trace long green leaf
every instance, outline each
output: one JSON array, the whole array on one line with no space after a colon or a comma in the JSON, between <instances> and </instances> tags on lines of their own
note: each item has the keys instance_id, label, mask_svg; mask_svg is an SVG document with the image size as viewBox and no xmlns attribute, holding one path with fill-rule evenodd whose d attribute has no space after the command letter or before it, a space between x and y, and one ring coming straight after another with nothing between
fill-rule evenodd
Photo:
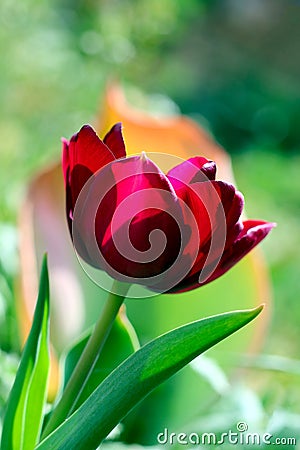
<instances>
[{"instance_id":1,"label":"long green leaf","mask_svg":"<svg viewBox=\"0 0 300 450\"><path fill-rule=\"evenodd\" d=\"M49 367L48 325L49 319L49 285L47 265L47 260L45 256L42 266L38 298L31 329L25 346L15 380L8 401L3 426L1 442L1 450L32 450L36 444L41 429L43 408L45 400Z\"/></svg>"},{"instance_id":2,"label":"long green leaf","mask_svg":"<svg viewBox=\"0 0 300 450\"><path fill-rule=\"evenodd\" d=\"M118 315L114 323L101 353L101 357L97 360L88 380L81 393L75 408L76 409L82 404L97 387L109 374L131 354L135 352L139 347L138 340L133 328L127 317L124 308ZM85 347L91 335L92 329L90 329L68 351L64 359L64 385L65 387Z\"/></svg>"},{"instance_id":3,"label":"long green leaf","mask_svg":"<svg viewBox=\"0 0 300 450\"><path fill-rule=\"evenodd\" d=\"M174 374L197 356L248 323L258 315L262 307L253 310L237 311L219 315L197 321L176 329L157 338L146 345L132 355L112 372L81 406L74 414L37 446L37 450L94 450L108 434L132 408L157 386Z\"/></svg>"}]
</instances>

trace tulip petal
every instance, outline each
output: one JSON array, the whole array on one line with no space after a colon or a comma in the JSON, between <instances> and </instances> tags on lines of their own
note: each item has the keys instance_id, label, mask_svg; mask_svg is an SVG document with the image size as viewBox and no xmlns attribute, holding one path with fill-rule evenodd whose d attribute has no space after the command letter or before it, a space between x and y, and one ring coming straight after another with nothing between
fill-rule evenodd
<instances>
[{"instance_id":1,"label":"tulip petal","mask_svg":"<svg viewBox=\"0 0 300 450\"><path fill-rule=\"evenodd\" d=\"M69 144L69 151L70 169L73 170L76 165L83 165L93 173L115 159L113 152L101 140L91 126L87 125L84 125L79 132L73 135Z\"/></svg>"},{"instance_id":2,"label":"tulip petal","mask_svg":"<svg viewBox=\"0 0 300 450\"><path fill-rule=\"evenodd\" d=\"M119 273L129 276L148 276L161 270L172 261L177 254L181 243L176 222L182 218L176 195L170 182L157 166L145 156L136 156L125 159L116 160L103 168L88 182L78 199L75 210L73 223L76 229L75 246L83 258L89 263L93 260L93 265L104 269L111 273L110 266ZM168 242L164 251L162 233L168 237L172 236L172 243ZM151 241L151 235L152 231L156 233ZM82 243L85 243L86 250L82 249Z\"/></svg>"},{"instance_id":3,"label":"tulip petal","mask_svg":"<svg viewBox=\"0 0 300 450\"><path fill-rule=\"evenodd\" d=\"M70 159L69 158L69 142L67 139L63 138L61 140L63 145L62 158L62 165L64 180L65 187L66 187L70 180L69 179Z\"/></svg>"},{"instance_id":4,"label":"tulip petal","mask_svg":"<svg viewBox=\"0 0 300 450\"><path fill-rule=\"evenodd\" d=\"M243 222L244 227L240 234L240 236L228 250L224 254L221 260L217 270L213 277L210 281L222 275L226 272L232 267L239 261L257 245L261 242L276 225L275 223L271 223L262 221L248 220Z\"/></svg>"},{"instance_id":5,"label":"tulip petal","mask_svg":"<svg viewBox=\"0 0 300 450\"><path fill-rule=\"evenodd\" d=\"M122 125L119 121L119 123L116 123L106 135L103 141L106 146L111 150L117 160L118 159L124 157L126 157L126 152L125 145L122 134Z\"/></svg>"},{"instance_id":6,"label":"tulip petal","mask_svg":"<svg viewBox=\"0 0 300 450\"><path fill-rule=\"evenodd\" d=\"M105 206L106 215L111 219L121 204L126 200L126 206L122 210L123 214L118 214L118 220L115 224L115 230L121 227L129 218L132 219L139 214L146 218L151 212L149 214L149 203L154 204L159 209L164 210L168 210L168 203L167 199L162 199L161 192L169 192L168 200L176 201L176 195L171 184L158 166L145 156L136 156L121 160L116 161L108 166L106 170L99 173L99 179L103 187L106 191L106 195L103 199ZM104 243L106 238L103 235ZM141 195L136 195L139 191ZM99 210L103 208L99 205ZM110 233L108 235L110 239Z\"/></svg>"},{"instance_id":7,"label":"tulip petal","mask_svg":"<svg viewBox=\"0 0 300 450\"><path fill-rule=\"evenodd\" d=\"M244 202L242 194L235 190L234 186L228 183L216 181L201 183L196 183L188 187L183 188L177 191L178 196L183 200L190 209L197 223L200 237L200 246L196 260L190 272L177 288L175 287L171 292L181 291L181 287L192 285L195 287L194 279L199 286L199 276L204 267L203 277L210 278L210 272L213 274L217 268L224 252L237 238L241 232L242 224L239 220L243 207Z\"/></svg>"},{"instance_id":8,"label":"tulip petal","mask_svg":"<svg viewBox=\"0 0 300 450\"><path fill-rule=\"evenodd\" d=\"M65 208L66 206L66 214L69 230L72 237L72 223L74 206L72 194L71 187L69 183L66 183L65 189L66 201ZM69 170L68 168L67 175L69 178Z\"/></svg>"},{"instance_id":9,"label":"tulip petal","mask_svg":"<svg viewBox=\"0 0 300 450\"><path fill-rule=\"evenodd\" d=\"M142 278L141 283L148 286L152 284L152 277L160 276L171 267L180 253L181 243L181 231L176 221L168 211L160 211L153 209L151 216L149 210L147 213L148 217L140 217L130 223L126 223L114 233L113 239L109 239L103 247L103 253L108 264L121 275L121 281L123 275L134 278L137 283ZM118 246L122 246L123 254L119 251Z\"/></svg>"},{"instance_id":10,"label":"tulip petal","mask_svg":"<svg viewBox=\"0 0 300 450\"><path fill-rule=\"evenodd\" d=\"M276 224L262 221L248 220L242 223L244 227L240 234L240 236L228 250L224 252L220 261L210 277L203 283L199 283L200 271L192 276L186 279L179 285L174 288L171 292L183 292L191 290L203 284L209 283L224 274L236 264L245 256L264 239Z\"/></svg>"},{"instance_id":11,"label":"tulip petal","mask_svg":"<svg viewBox=\"0 0 300 450\"><path fill-rule=\"evenodd\" d=\"M228 205L228 209L226 209L227 233L226 248L232 244L236 239L239 235L243 227L243 226L240 220L240 217L242 213L244 205L244 197L241 192L235 190L234 196L231 202L232 203Z\"/></svg>"},{"instance_id":12,"label":"tulip petal","mask_svg":"<svg viewBox=\"0 0 300 450\"><path fill-rule=\"evenodd\" d=\"M68 146L68 151L66 151L67 146L65 140L63 143L64 156L63 157L63 171L66 175L68 165L70 172L70 178L69 183L71 188L73 208L82 188L87 181L95 172L103 167L107 164L115 159L113 152L103 143L91 126L87 125L84 125L79 132L73 135Z\"/></svg>"},{"instance_id":13,"label":"tulip petal","mask_svg":"<svg viewBox=\"0 0 300 450\"><path fill-rule=\"evenodd\" d=\"M200 235L201 251L210 240L212 233L217 233L217 229L222 229L223 237L230 232L230 228L237 222L241 213L243 205L243 198L235 189L233 185L220 181L208 181L210 182L196 183L189 186L185 186L181 188L176 192L179 198L183 200L191 210L197 222Z\"/></svg>"},{"instance_id":14,"label":"tulip petal","mask_svg":"<svg viewBox=\"0 0 300 450\"><path fill-rule=\"evenodd\" d=\"M185 184L189 184L199 182L204 182L210 180L214 180L216 173L216 166L215 162L203 157L198 156L189 159L176 166L170 170L167 174L167 176L171 182L175 190L179 189L181 187Z\"/></svg>"}]
</instances>

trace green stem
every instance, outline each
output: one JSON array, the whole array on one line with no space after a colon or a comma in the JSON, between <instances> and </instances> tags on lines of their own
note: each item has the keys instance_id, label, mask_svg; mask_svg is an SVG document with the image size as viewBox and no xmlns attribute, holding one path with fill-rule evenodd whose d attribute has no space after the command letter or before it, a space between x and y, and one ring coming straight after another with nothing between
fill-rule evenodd
<instances>
[{"instance_id":1,"label":"green stem","mask_svg":"<svg viewBox=\"0 0 300 450\"><path fill-rule=\"evenodd\" d=\"M125 288L122 296L116 294L110 293L107 299L99 319L96 324L92 334L75 368L59 401L55 407L45 428L42 437L43 439L55 429L73 412L80 394L92 370L98 359L109 333L127 292L128 288Z\"/></svg>"}]
</instances>

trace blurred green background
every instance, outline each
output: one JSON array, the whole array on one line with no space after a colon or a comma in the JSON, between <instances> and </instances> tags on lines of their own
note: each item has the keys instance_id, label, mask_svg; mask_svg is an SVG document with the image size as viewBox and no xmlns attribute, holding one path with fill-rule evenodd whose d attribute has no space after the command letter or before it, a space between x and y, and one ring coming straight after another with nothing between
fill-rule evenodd
<instances>
[{"instance_id":1,"label":"blurred green background","mask_svg":"<svg viewBox=\"0 0 300 450\"><path fill-rule=\"evenodd\" d=\"M44 0L0 0L0 49L1 59L0 82L0 305L0 362L8 377L0 386L1 403L16 365L15 352L19 352L13 302L13 279L17 269L17 238L16 230L17 212L24 195L26 184L36 170L60 157L60 136L68 137L84 123L93 122L101 106L101 98L107 79L117 78L126 86L134 86L152 96L154 107L169 108L171 98L183 113L192 117L212 132L218 142L231 154L237 185L245 195L248 216L278 222L278 228L262 246L271 271L274 296L272 320L263 351L277 358L263 358L258 364L267 368L250 371L249 384L268 412L282 411L299 418L300 336L299 277L300 221L300 1L294 0L134 0Z\"/></svg>"}]
</instances>

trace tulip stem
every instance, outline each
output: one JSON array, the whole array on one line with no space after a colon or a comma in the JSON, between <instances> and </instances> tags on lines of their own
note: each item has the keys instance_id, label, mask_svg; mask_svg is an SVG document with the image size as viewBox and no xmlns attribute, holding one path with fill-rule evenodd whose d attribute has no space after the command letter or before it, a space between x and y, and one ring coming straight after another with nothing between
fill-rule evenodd
<instances>
[{"instance_id":1,"label":"tulip stem","mask_svg":"<svg viewBox=\"0 0 300 450\"><path fill-rule=\"evenodd\" d=\"M75 410L77 402L89 376L99 357L113 324L129 288L124 285L122 295L115 294L111 292L108 297L102 311L89 340L65 388L60 399L56 405L44 430L42 436L43 439L55 429ZM116 281L112 290L118 290L113 288L117 283ZM120 287L119 282L117 287Z\"/></svg>"}]
</instances>

